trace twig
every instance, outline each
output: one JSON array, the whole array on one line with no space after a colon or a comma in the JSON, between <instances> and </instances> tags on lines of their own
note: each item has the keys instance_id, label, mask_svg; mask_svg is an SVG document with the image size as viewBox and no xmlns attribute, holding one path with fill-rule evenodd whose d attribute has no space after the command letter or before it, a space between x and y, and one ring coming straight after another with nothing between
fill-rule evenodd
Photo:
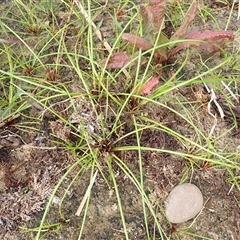
<instances>
[{"instance_id":1,"label":"twig","mask_svg":"<svg viewBox=\"0 0 240 240\"><path fill-rule=\"evenodd\" d=\"M211 102L214 101L215 101L216 96L212 88L211 90L211 98L209 102L208 103L208 107L207 105L208 112L214 119L214 123L210 131L209 136L211 139L211 135L212 137L214 131L217 124L217 119L215 115L211 113L211 109L210 111L211 106Z\"/></svg>"},{"instance_id":2,"label":"twig","mask_svg":"<svg viewBox=\"0 0 240 240\"><path fill-rule=\"evenodd\" d=\"M231 95L237 102L238 104L239 102L239 101L235 94L234 94L231 90L225 83L226 82L221 81L222 84L227 90Z\"/></svg>"},{"instance_id":3,"label":"twig","mask_svg":"<svg viewBox=\"0 0 240 240\"><path fill-rule=\"evenodd\" d=\"M210 115L214 117L214 116L211 112L210 110L211 106L211 105L212 100L215 104L219 112L221 118L224 118L225 116L225 115L221 107L216 100L216 95L213 89L210 90L206 84L204 82L204 85L209 94L211 93L211 98L208 104L208 112Z\"/></svg>"},{"instance_id":4,"label":"twig","mask_svg":"<svg viewBox=\"0 0 240 240\"><path fill-rule=\"evenodd\" d=\"M112 49L110 45L108 43L104 38L101 33L97 28L97 27L94 22L90 19L87 13L80 2L78 0L74 0L75 3L86 20L90 25L90 22L92 26L95 30L96 34L100 41L102 41L107 51L110 52Z\"/></svg>"},{"instance_id":5,"label":"twig","mask_svg":"<svg viewBox=\"0 0 240 240\"><path fill-rule=\"evenodd\" d=\"M1 128L9 124L14 120L20 117L20 114L17 114L7 119L2 122L0 122L0 128Z\"/></svg>"},{"instance_id":6,"label":"twig","mask_svg":"<svg viewBox=\"0 0 240 240\"><path fill-rule=\"evenodd\" d=\"M103 44L107 51L110 53L112 52L112 49L108 42L106 41L100 30L98 30L97 26L95 24L89 17L87 13L80 2L78 0L74 0L74 2L77 6L84 17L88 23L89 24L91 24L94 29L97 36L102 43L103 41ZM129 78L130 76L126 70L127 69L123 69L123 74L124 72L125 76Z\"/></svg>"},{"instance_id":7,"label":"twig","mask_svg":"<svg viewBox=\"0 0 240 240\"><path fill-rule=\"evenodd\" d=\"M238 15L237 20L239 20L240 18L240 0L239 0L238 7Z\"/></svg>"},{"instance_id":8,"label":"twig","mask_svg":"<svg viewBox=\"0 0 240 240\"><path fill-rule=\"evenodd\" d=\"M210 101L209 104L211 103L211 99L213 101L217 108L220 114L220 117L223 118L225 117L225 115L222 108L221 107L216 100L216 95L213 89L211 89L211 94L212 96Z\"/></svg>"},{"instance_id":9,"label":"twig","mask_svg":"<svg viewBox=\"0 0 240 240\"><path fill-rule=\"evenodd\" d=\"M221 118L225 118L223 117L225 116L223 111L221 107L216 100L216 95L213 89L209 89L207 85L204 82L204 85L209 94L211 94L211 98L209 102L208 103L207 108L209 115L211 115L214 119L214 123L210 131L209 136L211 139L211 135L212 137L214 131L217 124L217 119L215 115L211 112L211 104L213 101L216 106L220 114Z\"/></svg>"},{"instance_id":10,"label":"twig","mask_svg":"<svg viewBox=\"0 0 240 240\"><path fill-rule=\"evenodd\" d=\"M30 144L27 144L23 145L19 148L22 149L31 149L46 150L54 150L58 149L56 150L63 149L65 148L63 147L54 146L52 147L46 147L48 146L44 147L38 146L34 146Z\"/></svg>"},{"instance_id":11,"label":"twig","mask_svg":"<svg viewBox=\"0 0 240 240\"><path fill-rule=\"evenodd\" d=\"M80 215L85 204L88 197L89 197L91 189L95 181L98 171L97 169L93 176L93 178L92 178L90 183L84 196L75 214L75 215L80 216Z\"/></svg>"}]
</instances>

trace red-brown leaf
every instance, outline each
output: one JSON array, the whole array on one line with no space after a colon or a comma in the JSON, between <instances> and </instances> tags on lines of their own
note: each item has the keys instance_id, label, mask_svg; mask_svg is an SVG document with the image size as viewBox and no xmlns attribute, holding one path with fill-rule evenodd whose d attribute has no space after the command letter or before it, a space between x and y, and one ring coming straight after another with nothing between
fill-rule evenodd
<instances>
[{"instance_id":1,"label":"red-brown leaf","mask_svg":"<svg viewBox=\"0 0 240 240\"><path fill-rule=\"evenodd\" d=\"M147 83L146 82L143 86L140 92L141 95L147 95L151 94L152 90L159 82L159 78L157 77L152 77L151 80L150 79Z\"/></svg>"},{"instance_id":2,"label":"red-brown leaf","mask_svg":"<svg viewBox=\"0 0 240 240\"><path fill-rule=\"evenodd\" d=\"M193 41L189 40L189 42L184 42L180 44L180 45L173 49L171 51L168 56L169 57L170 57L175 54L182 49L192 46L198 47L199 49L213 51L218 51L225 46L226 41L232 41L234 40L234 36L232 32L230 31L215 31L205 30L204 32L200 32L198 29L194 29L194 30L186 34L185 38L188 39L199 40L206 41L206 43L199 42L197 41Z\"/></svg>"},{"instance_id":3,"label":"red-brown leaf","mask_svg":"<svg viewBox=\"0 0 240 240\"><path fill-rule=\"evenodd\" d=\"M166 8L166 0L149 0L148 3L148 5L146 7L140 6L140 11L143 21L143 25L145 29L144 29L146 32L153 31L153 33L157 33L160 29L162 25L162 21L163 21Z\"/></svg>"},{"instance_id":4,"label":"red-brown leaf","mask_svg":"<svg viewBox=\"0 0 240 240\"><path fill-rule=\"evenodd\" d=\"M201 33L198 29L194 29L194 30L188 33L187 33L185 38L188 39L206 40L206 41L214 43L217 41L225 39L230 39L228 40L233 41L234 40L234 36L232 32L230 31L214 31L206 30L202 32Z\"/></svg>"},{"instance_id":5,"label":"red-brown leaf","mask_svg":"<svg viewBox=\"0 0 240 240\"><path fill-rule=\"evenodd\" d=\"M148 49L152 48L152 46L148 41L141 37L139 37L133 34L129 33L126 33L122 34L122 39L127 41L133 44L137 44L135 45L140 49L144 50L148 50Z\"/></svg>"},{"instance_id":6,"label":"red-brown leaf","mask_svg":"<svg viewBox=\"0 0 240 240\"><path fill-rule=\"evenodd\" d=\"M188 11L184 20L181 25L173 35L171 38L172 39L179 39L181 38L186 34L188 27L190 24L194 19L196 15L198 7L198 2L195 0L194 0L191 7Z\"/></svg>"},{"instance_id":7,"label":"red-brown leaf","mask_svg":"<svg viewBox=\"0 0 240 240\"><path fill-rule=\"evenodd\" d=\"M9 39L4 39L0 38L0 43L13 44L21 44L23 43L19 40Z\"/></svg>"},{"instance_id":8,"label":"red-brown leaf","mask_svg":"<svg viewBox=\"0 0 240 240\"><path fill-rule=\"evenodd\" d=\"M131 59L131 55L130 55L126 52L119 52L121 53L116 53L111 57L107 63L107 64L106 68L111 69L118 69L123 67L128 63L129 63ZM107 59L104 59L100 61L100 66L104 66L106 63Z\"/></svg>"}]
</instances>

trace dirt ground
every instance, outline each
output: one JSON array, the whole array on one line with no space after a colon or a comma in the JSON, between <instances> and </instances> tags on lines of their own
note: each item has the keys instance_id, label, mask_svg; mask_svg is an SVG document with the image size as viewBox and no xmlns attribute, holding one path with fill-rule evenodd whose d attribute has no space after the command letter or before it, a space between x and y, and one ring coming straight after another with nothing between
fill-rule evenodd
<instances>
[{"instance_id":1,"label":"dirt ground","mask_svg":"<svg viewBox=\"0 0 240 240\"><path fill-rule=\"evenodd\" d=\"M36 232L21 232L18 227L33 228L39 226L46 204L55 186L70 166L77 161L82 152L73 155L54 142L57 138L66 139L77 144L79 140L71 133L70 127L66 126L58 118L47 115L33 127L39 131L31 130L27 131L16 126L27 121L26 115L38 117L39 111L33 108L27 110L13 121L0 128L0 239L9 240L28 240L35 239ZM158 219L166 235L164 239L199 239L196 235L202 235L205 239L222 240L240 240L240 192L227 181L231 176L225 169L210 167L203 164L191 166L190 161L174 155L147 151L142 152L145 189L146 193L159 210L156 202L163 206L166 198L170 191L180 182L191 182L199 187L204 197L204 207L201 213L190 227L192 221L172 226L168 223L161 212L157 212ZM57 224L47 228L41 240L64 239L73 240L78 239L79 232L83 219L83 213L79 218L75 213L88 187L90 171L87 171L68 188L72 180L82 170L78 165L67 177L56 194L46 220L48 224ZM99 173L93 187L82 239L87 240L116 240L125 239L115 193L112 186L107 186L102 176ZM130 179L113 164L113 168L115 172L130 239L146 240L146 233L141 195ZM199 85L186 87L161 100L177 111L185 114L174 99L184 98L195 103L184 106L190 110L197 109L193 114L193 120L202 132L207 134L211 129L214 119L207 113L207 103L197 103L198 97L200 92L207 95L203 86ZM194 130L185 125L184 121L175 114L162 107L149 104L144 110L144 114L189 138L194 139ZM218 137L232 127L231 115L228 119L218 119L218 124L213 134L220 152L222 149L234 153L240 150L240 142L238 129L229 132L222 138ZM172 136L162 131L152 130L142 130L141 139L141 146L160 147L174 151L184 151L181 142ZM70 114L73 121L78 114L88 114L85 124L93 124L96 132L100 128L98 119L93 115L86 99L79 98L75 117ZM214 10L214 15L224 30L229 11L226 4L216 3L212 1L203 1ZM118 154L136 176L139 176L138 153L134 151L128 151ZM193 50L192 55L183 70L183 75L186 80L197 73L195 67L199 62ZM155 240L162 238L155 230L155 222L149 213L149 231ZM118 146L132 146L137 144L135 137L131 135L116 144ZM61 110L68 109L60 112L67 117L73 110L67 101L56 106ZM237 12L236 8L228 30L237 31L240 27L236 24ZM111 25L104 21L102 29L104 35L111 35ZM133 131L134 126L126 123L121 130L124 134ZM209 29L213 29L214 23L210 18L202 27ZM216 55L209 64L215 65L221 61L220 53ZM182 59L186 53L180 52L176 58ZM79 87L72 84L71 89L75 90ZM231 69L226 69L226 74L231 74ZM62 198L65 193L64 203L60 204ZM4 11L4 3L0 9ZM239 44L233 43L233 48ZM240 174L236 172L236 177Z\"/></svg>"}]
</instances>

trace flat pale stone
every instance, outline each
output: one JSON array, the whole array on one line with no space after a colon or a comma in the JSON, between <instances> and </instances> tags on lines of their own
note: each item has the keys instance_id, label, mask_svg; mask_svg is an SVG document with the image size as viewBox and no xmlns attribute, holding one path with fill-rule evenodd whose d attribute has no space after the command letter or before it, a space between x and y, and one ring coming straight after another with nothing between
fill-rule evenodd
<instances>
[{"instance_id":1,"label":"flat pale stone","mask_svg":"<svg viewBox=\"0 0 240 240\"><path fill-rule=\"evenodd\" d=\"M173 189L168 196L166 202L165 207L166 215L170 222L175 223L181 223L187 221L192 218L193 218L199 213L203 206L203 196L199 188L192 184L188 183L184 183L173 188Z\"/></svg>"}]
</instances>

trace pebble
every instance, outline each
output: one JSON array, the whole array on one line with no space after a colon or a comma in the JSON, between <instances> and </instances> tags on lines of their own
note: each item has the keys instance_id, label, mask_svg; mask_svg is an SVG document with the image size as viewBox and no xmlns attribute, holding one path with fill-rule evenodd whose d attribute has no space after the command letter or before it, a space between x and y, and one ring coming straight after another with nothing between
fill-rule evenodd
<instances>
[{"instance_id":1,"label":"pebble","mask_svg":"<svg viewBox=\"0 0 240 240\"><path fill-rule=\"evenodd\" d=\"M173 188L173 189L167 197L165 207L166 215L168 219L171 223L182 223L189 220L194 217L199 213L203 206L203 196L201 192L198 187L193 184L188 183L184 183L177 186Z\"/></svg>"}]
</instances>

